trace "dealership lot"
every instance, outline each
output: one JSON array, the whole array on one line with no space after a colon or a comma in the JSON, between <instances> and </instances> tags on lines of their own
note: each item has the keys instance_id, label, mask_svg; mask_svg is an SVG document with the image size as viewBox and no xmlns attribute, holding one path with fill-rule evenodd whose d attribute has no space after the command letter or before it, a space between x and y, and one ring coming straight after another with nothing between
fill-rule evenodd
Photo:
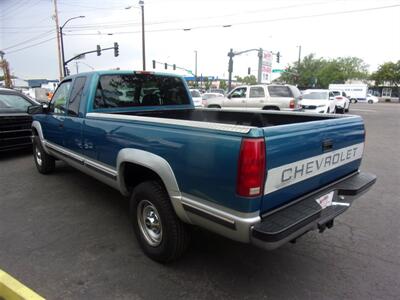
<instances>
[{"instance_id":1,"label":"dealership lot","mask_svg":"<svg viewBox=\"0 0 400 300\"><path fill-rule=\"evenodd\" d=\"M360 198L348 212L337 219L333 230L326 230L323 235L313 232L303 237L295 244L289 244L275 251L267 252L254 247L233 242L207 232L194 230L192 245L187 255L176 263L165 266L153 262L142 253L133 235L127 213L127 202L119 193L89 177L61 163L54 174L46 176L37 173L30 151L0 154L0 179L1 185L0 208L0 268L8 272L48 299L174 299L178 298L211 299L215 298L282 299L294 298L305 299L313 298L326 299L396 299L400 293L400 237L398 229L400 225L400 161L398 153L400 149L400 105L383 103L372 105L358 103L351 106L350 113L362 115L366 123L367 139L362 170L378 175L378 181L370 192Z\"/></svg>"}]
</instances>

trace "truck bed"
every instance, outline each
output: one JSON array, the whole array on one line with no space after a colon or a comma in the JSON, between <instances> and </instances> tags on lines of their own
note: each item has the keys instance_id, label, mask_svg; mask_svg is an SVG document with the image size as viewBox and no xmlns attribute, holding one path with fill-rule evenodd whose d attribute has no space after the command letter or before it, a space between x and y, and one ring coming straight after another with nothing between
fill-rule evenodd
<instances>
[{"instance_id":1,"label":"truck bed","mask_svg":"<svg viewBox=\"0 0 400 300\"><path fill-rule=\"evenodd\" d=\"M341 117L343 116L327 115L314 115L301 113L266 111L249 111L245 112L216 109L191 109L187 110L173 110L138 112L119 112L116 114L132 115L184 120L226 124L249 126L262 128L263 127L269 127L279 125L283 125L295 123L300 123L323 120Z\"/></svg>"}]
</instances>

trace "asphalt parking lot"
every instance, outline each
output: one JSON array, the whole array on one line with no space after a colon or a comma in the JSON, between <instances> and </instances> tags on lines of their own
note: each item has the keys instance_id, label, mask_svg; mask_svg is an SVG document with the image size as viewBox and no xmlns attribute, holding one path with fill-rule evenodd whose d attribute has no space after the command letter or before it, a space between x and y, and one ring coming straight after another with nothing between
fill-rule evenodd
<instances>
[{"instance_id":1,"label":"asphalt parking lot","mask_svg":"<svg viewBox=\"0 0 400 300\"><path fill-rule=\"evenodd\" d=\"M8 272L47 299L203 299L225 298L238 299L399 299L400 291L400 120L400 103L380 103L375 105L353 104L350 113L363 115L367 129L367 139L362 170L374 173L378 176L378 181L370 192L359 198L348 212L337 219L334 228L321 234L313 232L303 237L295 244L289 244L275 251L267 252L248 245L239 244L200 230L194 231L192 244L186 256L178 262L166 266L155 263L143 254L132 232L127 212L127 202L118 192L60 162L54 174L44 176L37 173L30 151L24 151L0 154L0 268Z\"/></svg>"}]
</instances>

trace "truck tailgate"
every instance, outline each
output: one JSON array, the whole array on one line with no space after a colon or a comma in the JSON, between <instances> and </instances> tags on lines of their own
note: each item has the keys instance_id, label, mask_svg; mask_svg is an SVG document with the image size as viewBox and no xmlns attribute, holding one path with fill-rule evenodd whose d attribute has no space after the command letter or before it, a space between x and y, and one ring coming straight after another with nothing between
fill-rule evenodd
<instances>
[{"instance_id":1,"label":"truck tailgate","mask_svg":"<svg viewBox=\"0 0 400 300\"><path fill-rule=\"evenodd\" d=\"M362 119L356 116L350 116L318 121L292 124L263 128L266 145L266 157L267 171L263 197L261 204L261 213L265 213L272 209L294 200L314 190L318 189L351 173L357 171L360 165L364 147L365 131Z\"/></svg>"}]
</instances>

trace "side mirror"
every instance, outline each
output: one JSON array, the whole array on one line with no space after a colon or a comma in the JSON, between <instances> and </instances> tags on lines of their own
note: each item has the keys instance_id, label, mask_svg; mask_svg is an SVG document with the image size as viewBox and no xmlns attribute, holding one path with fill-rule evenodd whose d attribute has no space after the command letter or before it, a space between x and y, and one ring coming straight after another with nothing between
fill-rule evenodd
<instances>
[{"instance_id":1,"label":"side mirror","mask_svg":"<svg viewBox=\"0 0 400 300\"><path fill-rule=\"evenodd\" d=\"M334 100L334 97L329 97L329 100Z\"/></svg>"},{"instance_id":2,"label":"side mirror","mask_svg":"<svg viewBox=\"0 0 400 300\"><path fill-rule=\"evenodd\" d=\"M232 95L231 97L231 94L229 94L225 97L228 99L231 99Z\"/></svg>"},{"instance_id":3,"label":"side mirror","mask_svg":"<svg viewBox=\"0 0 400 300\"><path fill-rule=\"evenodd\" d=\"M42 104L44 105L32 105L27 108L27 113L32 115L33 114L41 114L46 113L48 109L48 105L46 104Z\"/></svg>"}]
</instances>

